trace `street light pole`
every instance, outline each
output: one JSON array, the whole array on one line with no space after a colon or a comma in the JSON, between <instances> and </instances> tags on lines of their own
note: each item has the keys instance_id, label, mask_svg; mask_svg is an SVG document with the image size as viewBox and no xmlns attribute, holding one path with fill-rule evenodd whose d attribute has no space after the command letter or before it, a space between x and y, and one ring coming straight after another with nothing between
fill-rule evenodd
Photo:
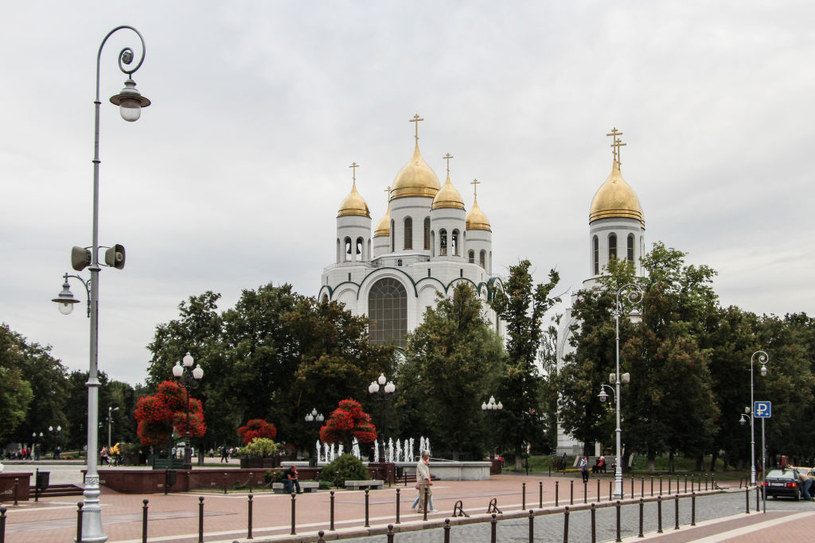
<instances>
[{"instance_id":1,"label":"street light pole","mask_svg":"<svg viewBox=\"0 0 815 543\"><path fill-rule=\"evenodd\" d=\"M173 375L178 379L180 384L186 391L186 433L184 459L185 469L191 469L192 465L192 450L190 446L191 435L190 420L190 388L197 388L198 384L204 373L202 368L198 365L192 370L194 360L188 351L183 358L181 363L177 362L172 370Z\"/></svg>"},{"instance_id":2,"label":"street light pole","mask_svg":"<svg viewBox=\"0 0 815 543\"><path fill-rule=\"evenodd\" d=\"M97 458L98 448L98 364L99 274L100 270L98 230L99 224L99 178L100 90L100 72L102 51L108 39L119 30L126 29L136 33L141 45L141 57L133 68L134 52L130 47L123 48L118 55L119 70L127 76L124 90L109 99L112 103L120 106L120 114L125 121L132 122L139 118L141 109L150 105L150 101L139 93L131 76L142 66L146 51L144 40L139 32L131 26L123 25L115 28L106 35L99 46L96 63L96 69L93 176L93 198L92 243L89 255L87 249L77 248L72 252L72 265L78 272L89 265L90 279L86 281L80 277L66 274L62 292L53 301L58 303L63 314L71 313L73 304L78 303L68 289L68 277L78 278L85 286L88 296L88 315L90 319L90 357L88 383L88 404L87 469L85 480L82 532L81 540L88 543L104 543L107 539L102 526ZM124 248L113 253L114 260L106 263L121 270L124 264Z\"/></svg>"},{"instance_id":3,"label":"street light pole","mask_svg":"<svg viewBox=\"0 0 815 543\"><path fill-rule=\"evenodd\" d=\"M118 406L114 408L111 406L109 406L108 411L108 450L110 450L112 441L112 413L119 410Z\"/></svg>"},{"instance_id":4,"label":"street light pole","mask_svg":"<svg viewBox=\"0 0 815 543\"><path fill-rule=\"evenodd\" d=\"M305 422L310 425L316 425L319 429L319 426L323 423L325 419L323 414L318 412L316 408L313 408L311 412L307 413L304 418ZM309 467L317 467L317 457L310 455ZM319 451L315 451L318 453L317 456L319 455ZM310 452L311 450L310 446L309 448Z\"/></svg>"},{"instance_id":5,"label":"street light pole","mask_svg":"<svg viewBox=\"0 0 815 543\"><path fill-rule=\"evenodd\" d=\"M386 463L385 452L385 445L384 441L385 437L385 417L384 412L385 402L389 400L388 395L393 393L396 388L392 381L388 381L384 374L380 374L377 380L370 383L368 390L370 394L379 394L376 398L380 404L380 425L382 437L382 450L381 461Z\"/></svg>"},{"instance_id":6,"label":"street light pole","mask_svg":"<svg viewBox=\"0 0 815 543\"><path fill-rule=\"evenodd\" d=\"M760 350L755 352L751 355L750 366L750 406L745 410L750 413L751 436L751 484L755 486L756 482L755 447L755 437L754 408L755 404L754 397L754 363L758 355L758 360L762 365L760 371L761 375L765 377L768 372L766 364L769 358L766 352ZM764 466L762 458L762 468Z\"/></svg>"},{"instance_id":7,"label":"street light pole","mask_svg":"<svg viewBox=\"0 0 815 543\"><path fill-rule=\"evenodd\" d=\"M499 401L496 403L494 396L491 395L487 403L482 401L481 408L484 413L496 413L499 411L503 410L503 404ZM494 459L494 440L491 436L490 451L490 460Z\"/></svg>"},{"instance_id":8,"label":"street light pole","mask_svg":"<svg viewBox=\"0 0 815 543\"><path fill-rule=\"evenodd\" d=\"M614 376L616 412L616 457L615 478L614 497L618 499L623 499L622 463L621 452L621 400L620 387L621 383L620 364L620 318L623 310L621 296L628 300L629 303L635 304L640 302L643 296L643 292L641 288L634 284L626 284L617 289L615 307L616 347L616 367ZM633 312L628 315L633 322L637 321L639 316L638 312Z\"/></svg>"}]
</instances>

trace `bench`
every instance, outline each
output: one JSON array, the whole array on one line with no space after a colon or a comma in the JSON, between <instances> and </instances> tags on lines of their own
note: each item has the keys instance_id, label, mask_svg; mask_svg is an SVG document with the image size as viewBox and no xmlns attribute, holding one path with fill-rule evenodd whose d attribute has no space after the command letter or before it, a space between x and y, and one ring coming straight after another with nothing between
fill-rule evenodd
<instances>
[{"instance_id":1,"label":"bench","mask_svg":"<svg viewBox=\"0 0 815 543\"><path fill-rule=\"evenodd\" d=\"M374 479L369 480L346 480L345 485L346 489L352 490L371 489L382 489L384 486L384 480Z\"/></svg>"},{"instance_id":2,"label":"bench","mask_svg":"<svg viewBox=\"0 0 815 543\"><path fill-rule=\"evenodd\" d=\"M300 481L300 487L302 492L308 492L310 493L319 489L319 483L315 481ZM274 493L286 493L285 485L281 482L276 482L272 484L272 488Z\"/></svg>"}]
</instances>

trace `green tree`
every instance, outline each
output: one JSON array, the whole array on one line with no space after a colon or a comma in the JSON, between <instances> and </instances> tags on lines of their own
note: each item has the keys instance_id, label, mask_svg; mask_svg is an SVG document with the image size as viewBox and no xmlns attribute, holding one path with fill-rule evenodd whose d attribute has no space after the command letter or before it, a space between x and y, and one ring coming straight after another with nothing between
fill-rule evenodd
<instances>
[{"instance_id":1,"label":"green tree","mask_svg":"<svg viewBox=\"0 0 815 543\"><path fill-rule=\"evenodd\" d=\"M7 325L3 324L0 328L0 443L5 442L15 431L25 419L28 409L33 397L32 389L29 383L24 379L21 359L23 355L20 348L22 337L11 331Z\"/></svg>"},{"instance_id":2,"label":"green tree","mask_svg":"<svg viewBox=\"0 0 815 543\"><path fill-rule=\"evenodd\" d=\"M503 290L498 292L492 302L493 308L506 323L508 357L505 371L499 390L504 406L502 416L507 424L502 426L512 432L505 438L514 445L516 470L522 469L522 453L525 443L529 443L546 430L545 419L541 403L542 393L542 376L537 363L537 358L543 334L542 324L543 316L559 299L550 296L552 290L559 281L559 273L550 269L548 282L535 285L530 269L532 264L527 260L523 260L510 268L510 274Z\"/></svg>"},{"instance_id":3,"label":"green tree","mask_svg":"<svg viewBox=\"0 0 815 543\"><path fill-rule=\"evenodd\" d=\"M421 423L417 429L432 439L435 450L450 451L456 460L461 452L481 456L485 423L480 407L499 377L505 356L500 339L482 316L482 301L467 283L460 282L453 287L452 297L438 299L437 307L426 310L422 323L407 337L408 359L399 371L399 382L402 389L399 405L409 404L422 407L411 415L421 418Z\"/></svg>"}]
</instances>

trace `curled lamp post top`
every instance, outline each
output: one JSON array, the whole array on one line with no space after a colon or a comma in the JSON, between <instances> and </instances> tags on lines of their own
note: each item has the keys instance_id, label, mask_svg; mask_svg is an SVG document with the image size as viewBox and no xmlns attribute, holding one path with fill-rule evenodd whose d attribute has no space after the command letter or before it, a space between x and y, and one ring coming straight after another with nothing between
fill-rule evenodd
<instances>
[{"instance_id":1,"label":"curled lamp post top","mask_svg":"<svg viewBox=\"0 0 815 543\"><path fill-rule=\"evenodd\" d=\"M756 360L761 364L760 373L762 376L766 376L768 372L767 364L769 359L768 355L764 350L760 350L755 352L751 356L751 373L753 370L753 365Z\"/></svg>"}]
</instances>

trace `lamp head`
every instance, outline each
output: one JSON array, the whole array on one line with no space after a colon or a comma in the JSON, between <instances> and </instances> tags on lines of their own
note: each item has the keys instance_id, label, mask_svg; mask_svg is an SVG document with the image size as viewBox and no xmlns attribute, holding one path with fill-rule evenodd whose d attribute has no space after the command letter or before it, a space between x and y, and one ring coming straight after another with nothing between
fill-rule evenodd
<instances>
[{"instance_id":1,"label":"lamp head","mask_svg":"<svg viewBox=\"0 0 815 543\"><path fill-rule=\"evenodd\" d=\"M396 387L395 386L393 382L389 381L385 386L384 391L389 394L394 392Z\"/></svg>"},{"instance_id":2,"label":"lamp head","mask_svg":"<svg viewBox=\"0 0 815 543\"><path fill-rule=\"evenodd\" d=\"M195 369L191 371L194 379L198 380L202 379L202 378L204 374L204 370L199 366L201 365L196 365Z\"/></svg>"},{"instance_id":3,"label":"lamp head","mask_svg":"<svg viewBox=\"0 0 815 543\"><path fill-rule=\"evenodd\" d=\"M482 411L486 411L488 408L486 402L482 402L481 407Z\"/></svg>"},{"instance_id":4,"label":"lamp head","mask_svg":"<svg viewBox=\"0 0 815 543\"><path fill-rule=\"evenodd\" d=\"M605 389L601 389L601 391L598 395L598 397L602 403L605 403L608 398L608 394L605 391Z\"/></svg>"},{"instance_id":5,"label":"lamp head","mask_svg":"<svg viewBox=\"0 0 815 543\"><path fill-rule=\"evenodd\" d=\"M80 302L74 296L71 292L66 273L65 281L61 292L52 301L58 304L59 311L64 315L67 315L71 313L73 309L73 305Z\"/></svg>"},{"instance_id":6,"label":"lamp head","mask_svg":"<svg viewBox=\"0 0 815 543\"><path fill-rule=\"evenodd\" d=\"M194 358L191 356L189 352L187 352L183 358L182 360L183 364L183 366L187 368L191 368L192 367L194 362Z\"/></svg>"},{"instance_id":7,"label":"lamp head","mask_svg":"<svg viewBox=\"0 0 815 543\"><path fill-rule=\"evenodd\" d=\"M120 93L110 98L110 102L120 107L120 114L123 119L128 122L134 122L140 118L141 108L149 106L152 102L145 97L143 97L137 89L134 81L129 77L125 82L125 86Z\"/></svg>"},{"instance_id":8,"label":"lamp head","mask_svg":"<svg viewBox=\"0 0 815 543\"><path fill-rule=\"evenodd\" d=\"M760 373L763 377L767 375L768 373L768 369L766 365L762 365L761 370L760 368Z\"/></svg>"},{"instance_id":9,"label":"lamp head","mask_svg":"<svg viewBox=\"0 0 815 543\"><path fill-rule=\"evenodd\" d=\"M387 380L384 374L380 374L380 375L377 380L377 381L380 386L384 386L386 384Z\"/></svg>"},{"instance_id":10,"label":"lamp head","mask_svg":"<svg viewBox=\"0 0 815 543\"><path fill-rule=\"evenodd\" d=\"M172 372L174 377L179 378L183 375L183 368L178 361L174 366L173 365Z\"/></svg>"},{"instance_id":11,"label":"lamp head","mask_svg":"<svg viewBox=\"0 0 815 543\"><path fill-rule=\"evenodd\" d=\"M379 385L376 381L372 381L374 382L371 382L368 388L369 393L374 394L378 392L379 390Z\"/></svg>"}]
</instances>

